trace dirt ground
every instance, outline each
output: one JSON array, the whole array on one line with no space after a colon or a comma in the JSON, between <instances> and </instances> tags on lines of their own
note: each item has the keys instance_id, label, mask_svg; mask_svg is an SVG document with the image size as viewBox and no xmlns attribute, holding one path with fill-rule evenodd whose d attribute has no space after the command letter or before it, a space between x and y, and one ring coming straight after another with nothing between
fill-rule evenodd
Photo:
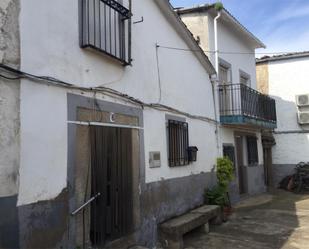
<instances>
[{"instance_id":1,"label":"dirt ground","mask_svg":"<svg viewBox=\"0 0 309 249\"><path fill-rule=\"evenodd\" d=\"M212 226L209 233L207 234L196 231L192 232L184 236L186 249L207 249L211 248L218 249L239 249L243 248L250 249L305 249L309 248L309 194L297 194L276 190L271 193L248 199L237 205L234 212L228 222L224 223L220 226Z\"/></svg>"}]
</instances>

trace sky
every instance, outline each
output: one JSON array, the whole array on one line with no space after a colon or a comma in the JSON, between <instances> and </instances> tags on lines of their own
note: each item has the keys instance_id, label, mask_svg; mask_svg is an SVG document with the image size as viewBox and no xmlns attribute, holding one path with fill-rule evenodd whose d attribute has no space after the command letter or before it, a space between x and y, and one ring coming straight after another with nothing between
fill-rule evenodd
<instances>
[{"instance_id":1,"label":"sky","mask_svg":"<svg viewBox=\"0 0 309 249\"><path fill-rule=\"evenodd\" d=\"M272 52L293 52L309 50L309 0L222 0L224 7L233 15L250 31L264 43L268 48L256 50L257 53ZM209 3L213 3L216 1L206 0L170 0L174 7L188 7L201 4Z\"/></svg>"}]
</instances>

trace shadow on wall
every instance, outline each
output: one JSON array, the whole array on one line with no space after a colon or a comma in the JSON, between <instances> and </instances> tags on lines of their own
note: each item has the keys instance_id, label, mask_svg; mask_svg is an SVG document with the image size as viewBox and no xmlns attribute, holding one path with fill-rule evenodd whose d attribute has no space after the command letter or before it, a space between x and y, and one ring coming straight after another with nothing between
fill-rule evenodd
<instances>
[{"instance_id":1,"label":"shadow on wall","mask_svg":"<svg viewBox=\"0 0 309 249\"><path fill-rule=\"evenodd\" d=\"M302 126L298 124L298 109L295 102L285 100L280 97L276 96L271 96L276 100L277 116L277 129L275 129L274 136L277 144L273 146L272 151L273 163L272 168L273 186L277 187L280 181L286 176L290 175L294 173L294 169L296 164L302 161L309 161L309 126Z\"/></svg>"}]
</instances>

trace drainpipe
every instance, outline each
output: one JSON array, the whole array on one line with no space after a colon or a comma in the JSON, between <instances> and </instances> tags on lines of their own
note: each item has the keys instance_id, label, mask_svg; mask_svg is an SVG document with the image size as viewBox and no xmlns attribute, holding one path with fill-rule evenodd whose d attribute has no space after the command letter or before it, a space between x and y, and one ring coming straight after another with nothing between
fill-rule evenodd
<instances>
[{"instance_id":1,"label":"drainpipe","mask_svg":"<svg viewBox=\"0 0 309 249\"><path fill-rule=\"evenodd\" d=\"M215 67L217 74L217 80L219 77L219 66L218 49L218 40L217 23L218 20L221 16L221 10L220 12L219 10L217 15L214 19L214 31L215 47Z\"/></svg>"},{"instance_id":2,"label":"drainpipe","mask_svg":"<svg viewBox=\"0 0 309 249\"><path fill-rule=\"evenodd\" d=\"M217 15L214 19L214 30L215 50L215 64L216 76L213 75L211 78L213 95L214 101L215 117L217 122L216 125L217 154L219 158L220 157L222 153L220 144L221 142L220 136L221 136L219 128L219 124L220 120L218 119L219 113L219 108L218 99L217 84L219 80L219 64L218 45L218 35L217 24L218 20L221 16L221 10L220 12L219 10Z\"/></svg>"}]
</instances>

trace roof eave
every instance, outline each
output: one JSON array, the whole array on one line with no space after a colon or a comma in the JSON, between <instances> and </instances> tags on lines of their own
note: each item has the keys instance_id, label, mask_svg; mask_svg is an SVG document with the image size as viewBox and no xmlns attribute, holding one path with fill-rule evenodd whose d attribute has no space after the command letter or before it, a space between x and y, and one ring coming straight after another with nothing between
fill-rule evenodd
<instances>
[{"instance_id":1,"label":"roof eave","mask_svg":"<svg viewBox=\"0 0 309 249\"><path fill-rule=\"evenodd\" d=\"M266 45L252 33L246 28L230 13L224 8L222 12L224 14L225 14L228 19L234 24L236 28L240 29L246 36L252 40L255 45L255 48L266 48Z\"/></svg>"},{"instance_id":2,"label":"roof eave","mask_svg":"<svg viewBox=\"0 0 309 249\"><path fill-rule=\"evenodd\" d=\"M198 44L191 33L174 10L171 4L166 0L154 0L154 1L161 10L167 19L174 27L176 31L183 39L186 43L188 47L192 49L192 51L206 70L207 70L208 74L211 75L216 74L216 71L212 64L207 56Z\"/></svg>"},{"instance_id":3,"label":"roof eave","mask_svg":"<svg viewBox=\"0 0 309 249\"><path fill-rule=\"evenodd\" d=\"M222 13L234 26L234 27L242 32L252 43L255 49L260 48L266 48L266 45L260 40L252 33L239 22L227 9L223 8ZM211 12L212 14L216 14L217 10L216 11L214 7L215 5L213 4L207 4L203 5L186 8L176 9L176 12L180 15L191 13Z\"/></svg>"},{"instance_id":4,"label":"roof eave","mask_svg":"<svg viewBox=\"0 0 309 249\"><path fill-rule=\"evenodd\" d=\"M268 58L256 59L256 64L269 62L276 61L284 60L295 59L307 57L309 57L309 50L307 53L307 51L305 52L300 52L292 54L285 54L277 56L269 57Z\"/></svg>"}]
</instances>

